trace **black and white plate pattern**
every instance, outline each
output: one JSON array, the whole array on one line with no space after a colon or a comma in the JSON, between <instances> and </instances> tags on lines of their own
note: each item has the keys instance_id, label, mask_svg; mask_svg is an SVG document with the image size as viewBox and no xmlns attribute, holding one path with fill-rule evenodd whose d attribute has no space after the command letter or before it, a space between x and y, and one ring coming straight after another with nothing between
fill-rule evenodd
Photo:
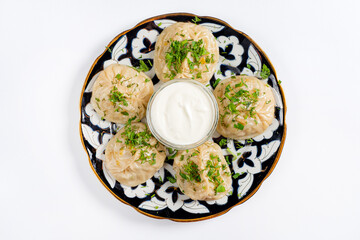
<instances>
[{"instance_id":1,"label":"black and white plate pattern","mask_svg":"<svg viewBox=\"0 0 360 240\"><path fill-rule=\"evenodd\" d=\"M150 70L145 73L152 79L156 90L161 83L156 76L152 66L155 43L158 35L168 26L178 21L191 22L196 16L192 14L178 13L159 16L143 21L133 28L120 34L108 45L106 50L98 57L91 68L84 84L81 99L81 112L80 131L83 144L88 154L92 168L99 179L110 192L121 201L133 207L138 211L146 215L157 218L166 218L178 221L194 221L206 219L223 214L233 207L249 199L258 189L263 181L269 176L279 159L286 135L285 115L286 109L283 92L279 84L273 67L265 54L256 44L253 40L243 33L234 29L221 20L210 17L198 17L202 19L197 24L207 27L217 39L220 50L220 57L216 72L208 84L211 89L217 78L224 79L234 74L244 74L259 77L264 63L270 70L270 76L263 81L271 86L276 100L275 119L268 129L262 134L250 140L245 141L227 140L227 145L223 147L223 154L230 156L232 173L240 173L238 178L233 180L232 190L227 196L215 201L193 201L180 191L176 183L172 183L166 178L175 175L172 165L172 160L168 160L164 165L154 176L143 184L133 187L125 186L114 180L104 166L104 151L108 142L120 126L100 118L90 104L93 84L101 70L114 63L118 63L133 66L139 66L139 61L143 60L148 66ZM218 143L223 137L215 133L212 139Z\"/></svg>"}]
</instances>

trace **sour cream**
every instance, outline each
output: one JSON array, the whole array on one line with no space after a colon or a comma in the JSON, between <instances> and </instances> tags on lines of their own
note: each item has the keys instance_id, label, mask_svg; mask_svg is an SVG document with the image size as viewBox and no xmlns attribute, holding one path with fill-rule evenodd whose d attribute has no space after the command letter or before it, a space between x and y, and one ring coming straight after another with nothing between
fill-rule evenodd
<instances>
[{"instance_id":1,"label":"sour cream","mask_svg":"<svg viewBox=\"0 0 360 240\"><path fill-rule=\"evenodd\" d=\"M172 80L161 87L153 96L149 103L147 116L150 129L160 142L168 146L180 149L186 146L188 147L194 144L199 145L207 140L214 131L218 119L217 106L215 98L209 90L203 85L195 81L189 80Z\"/></svg>"}]
</instances>

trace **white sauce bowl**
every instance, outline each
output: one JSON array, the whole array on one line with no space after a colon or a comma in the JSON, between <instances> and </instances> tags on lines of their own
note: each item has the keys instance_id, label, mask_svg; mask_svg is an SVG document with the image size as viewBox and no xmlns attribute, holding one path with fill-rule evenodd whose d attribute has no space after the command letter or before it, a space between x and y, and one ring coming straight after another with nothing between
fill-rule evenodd
<instances>
[{"instance_id":1,"label":"white sauce bowl","mask_svg":"<svg viewBox=\"0 0 360 240\"><path fill-rule=\"evenodd\" d=\"M212 92L202 84L196 81L188 79L175 79L165 83L153 94L148 103L146 116L149 129L158 141L168 147L181 150L194 148L202 144L212 136L216 128L219 117L219 112L216 100Z\"/></svg>"}]
</instances>

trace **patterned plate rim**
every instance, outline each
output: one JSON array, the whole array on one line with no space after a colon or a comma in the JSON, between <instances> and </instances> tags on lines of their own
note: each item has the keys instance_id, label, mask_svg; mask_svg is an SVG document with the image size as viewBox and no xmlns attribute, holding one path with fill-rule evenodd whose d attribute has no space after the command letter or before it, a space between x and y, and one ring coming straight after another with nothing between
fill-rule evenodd
<instances>
[{"instance_id":1,"label":"patterned plate rim","mask_svg":"<svg viewBox=\"0 0 360 240\"><path fill-rule=\"evenodd\" d=\"M249 199L258 191L260 187L266 179L270 176L277 164L281 155L283 147L285 142L287 131L286 117L287 107L284 92L281 85L279 84L283 105L283 124L284 128L283 135L281 139L279 149L274 161L269 171L262 181L258 185L252 192L236 204L218 213L208 216L191 219L180 219L163 217L147 213L132 205L128 203L119 197L110 189L106 185L103 181L98 175L91 162L91 159L84 143L83 134L81 126L81 106L84 92L91 73L94 67L102 56L106 53L108 47L109 47L122 36L136 28L141 25L152 21L165 18L171 16L184 16L204 18L210 19L216 21L246 37L263 55L266 59L270 65L272 69L276 79L278 79L277 76L276 71L272 63L266 54L256 42L250 37L246 34L232 27L226 22L220 19L214 17L208 16L200 16L195 14L182 12L172 13L164 14L148 18L140 22L133 27L118 34L107 46L101 55L98 56L93 63L85 79L82 90L80 95L79 110L80 115L79 128L80 137L82 145L88 157L89 164L92 170L98 179L107 190L116 198L123 203L130 206L140 213L152 218L159 219L167 219L178 222L192 222L205 220L220 216L224 214L233 208L245 202Z\"/></svg>"}]
</instances>

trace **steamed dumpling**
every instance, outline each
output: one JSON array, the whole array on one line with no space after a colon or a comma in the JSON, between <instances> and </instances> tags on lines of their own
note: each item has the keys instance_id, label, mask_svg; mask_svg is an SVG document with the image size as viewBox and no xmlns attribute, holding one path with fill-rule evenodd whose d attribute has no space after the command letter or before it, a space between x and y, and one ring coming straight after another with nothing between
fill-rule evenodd
<instances>
[{"instance_id":1,"label":"steamed dumpling","mask_svg":"<svg viewBox=\"0 0 360 240\"><path fill-rule=\"evenodd\" d=\"M205 27L191 23L179 22L166 28L159 36L156 43L154 60L155 72L159 79L166 82L172 79L181 78L185 78L194 79L202 83L208 82L215 72L217 63L219 58L219 48L216 40L210 31Z\"/></svg>"},{"instance_id":2,"label":"steamed dumpling","mask_svg":"<svg viewBox=\"0 0 360 240\"><path fill-rule=\"evenodd\" d=\"M218 132L225 137L235 139L243 139L241 140L252 138L264 132L272 122L274 118L275 102L271 87L255 77L249 76L234 76L220 82L213 92L215 96L219 107L219 121L217 127Z\"/></svg>"},{"instance_id":3,"label":"steamed dumpling","mask_svg":"<svg viewBox=\"0 0 360 240\"><path fill-rule=\"evenodd\" d=\"M166 157L165 151L165 147L154 138L145 124L140 122L138 123L133 123L125 125L109 142L105 151L105 166L112 176L120 183L129 186L135 186L145 182L150 178L162 167Z\"/></svg>"},{"instance_id":4,"label":"steamed dumpling","mask_svg":"<svg viewBox=\"0 0 360 240\"><path fill-rule=\"evenodd\" d=\"M103 118L109 121L123 124L127 122L129 118L137 117L137 119L142 119L145 115L147 104L154 90L152 81L142 72L140 72L128 66L117 64L113 64L104 69L99 75L94 84L91 99L91 103L96 112Z\"/></svg>"},{"instance_id":5,"label":"steamed dumpling","mask_svg":"<svg viewBox=\"0 0 360 240\"><path fill-rule=\"evenodd\" d=\"M223 155L220 147L215 143L208 141L198 147L190 150L179 151L175 157L173 167L176 173L177 184L183 192L193 200L214 200L219 199L226 195L231 188L232 182L231 173L228 165Z\"/></svg>"}]
</instances>

